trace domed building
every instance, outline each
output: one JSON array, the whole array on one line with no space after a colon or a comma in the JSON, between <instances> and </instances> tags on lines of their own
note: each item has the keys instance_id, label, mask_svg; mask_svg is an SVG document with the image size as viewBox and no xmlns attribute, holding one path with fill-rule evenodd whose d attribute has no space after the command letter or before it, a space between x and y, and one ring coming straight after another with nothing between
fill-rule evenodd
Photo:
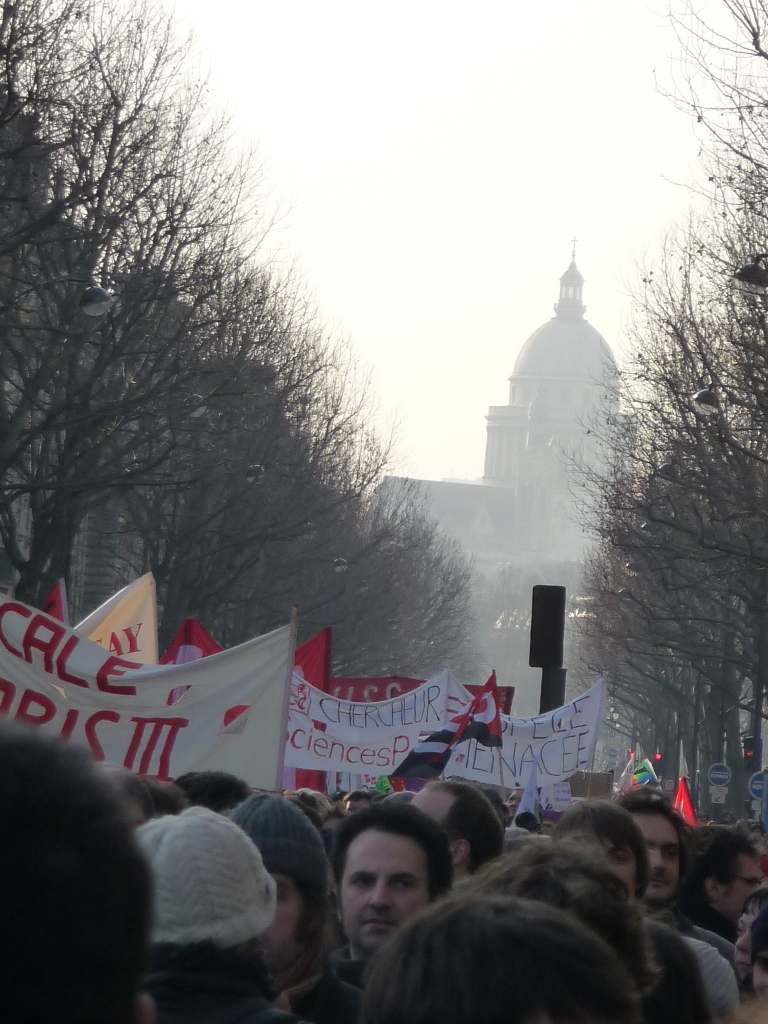
<instances>
[{"instance_id":1,"label":"domed building","mask_svg":"<svg viewBox=\"0 0 768 1024\"><path fill-rule=\"evenodd\" d=\"M594 428L596 420L615 410L618 376L616 364L608 343L584 317L583 280L574 260L560 279L560 292L553 317L534 332L523 345L509 381L509 404L490 408L487 418L487 440L483 484L513 489L518 497L516 515L519 546L535 558L578 559L586 539L577 521L575 461L594 465L597 455Z\"/></svg>"},{"instance_id":2,"label":"domed building","mask_svg":"<svg viewBox=\"0 0 768 1024\"><path fill-rule=\"evenodd\" d=\"M594 425L596 419L616 411L618 372L611 349L599 332L584 317L583 280L574 259L560 279L560 290L553 317L533 332L520 350L509 383L509 404L489 407L484 473L480 481L419 481L440 527L474 555L479 570L488 572L508 564L523 568L579 560L588 540L578 518L578 478L573 461L594 465L598 457Z\"/></svg>"}]
</instances>

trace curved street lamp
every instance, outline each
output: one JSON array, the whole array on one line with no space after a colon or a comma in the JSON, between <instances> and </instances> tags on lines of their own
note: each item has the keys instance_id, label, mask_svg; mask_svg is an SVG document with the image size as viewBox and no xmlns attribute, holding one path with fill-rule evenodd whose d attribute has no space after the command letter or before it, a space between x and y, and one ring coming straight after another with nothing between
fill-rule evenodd
<instances>
[{"instance_id":1,"label":"curved street lamp","mask_svg":"<svg viewBox=\"0 0 768 1024\"><path fill-rule=\"evenodd\" d=\"M712 386L697 392L693 397L693 402L695 410L701 415L710 417L718 414L718 403L717 396Z\"/></svg>"},{"instance_id":2,"label":"curved street lamp","mask_svg":"<svg viewBox=\"0 0 768 1024\"><path fill-rule=\"evenodd\" d=\"M99 317L104 315L108 312L112 302L112 296L109 292L97 285L91 285L84 290L80 297L79 304L81 311L86 315L92 317Z\"/></svg>"},{"instance_id":3,"label":"curved street lamp","mask_svg":"<svg viewBox=\"0 0 768 1024\"><path fill-rule=\"evenodd\" d=\"M734 272L731 279L731 284L735 289L747 294L768 295L768 269L760 265L762 260L768 259L768 254L763 253L753 257L752 262L741 267Z\"/></svg>"}]
</instances>

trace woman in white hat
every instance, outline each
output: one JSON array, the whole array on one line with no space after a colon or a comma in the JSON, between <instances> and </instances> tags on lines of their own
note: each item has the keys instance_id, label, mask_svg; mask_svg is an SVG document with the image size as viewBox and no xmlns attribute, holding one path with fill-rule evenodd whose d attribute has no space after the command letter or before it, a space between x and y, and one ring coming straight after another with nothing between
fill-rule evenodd
<instances>
[{"instance_id":1,"label":"woman in white hat","mask_svg":"<svg viewBox=\"0 0 768 1024\"><path fill-rule=\"evenodd\" d=\"M262 959L260 940L272 923L276 902L276 885L264 867L260 853L244 832L229 819L202 807L190 807L179 815L156 819L141 827L136 835L152 869L154 885L154 919L153 924L154 968L145 985L157 1004L157 1024L292 1024L300 1019L274 1008L272 1002L277 995Z\"/></svg>"}]
</instances>

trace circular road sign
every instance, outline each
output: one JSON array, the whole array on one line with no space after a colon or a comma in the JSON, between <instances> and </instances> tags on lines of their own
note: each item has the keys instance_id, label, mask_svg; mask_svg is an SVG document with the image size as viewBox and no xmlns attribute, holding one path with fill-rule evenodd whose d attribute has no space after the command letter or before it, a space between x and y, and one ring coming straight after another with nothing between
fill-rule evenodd
<instances>
[{"instance_id":1,"label":"circular road sign","mask_svg":"<svg viewBox=\"0 0 768 1024\"><path fill-rule=\"evenodd\" d=\"M762 800L764 787L764 775L762 771L753 774L750 778L748 784L749 794L757 801Z\"/></svg>"},{"instance_id":2,"label":"circular road sign","mask_svg":"<svg viewBox=\"0 0 768 1024\"><path fill-rule=\"evenodd\" d=\"M718 787L727 786L731 778L731 771L726 764L716 763L711 765L708 771L708 780L710 785Z\"/></svg>"},{"instance_id":3,"label":"circular road sign","mask_svg":"<svg viewBox=\"0 0 768 1024\"><path fill-rule=\"evenodd\" d=\"M665 792L670 793L674 792L676 788L675 780L671 777L665 777L662 782L662 788Z\"/></svg>"},{"instance_id":4,"label":"circular road sign","mask_svg":"<svg viewBox=\"0 0 768 1024\"><path fill-rule=\"evenodd\" d=\"M617 759L619 755L619 749L613 747L608 750L608 757L611 759Z\"/></svg>"}]
</instances>

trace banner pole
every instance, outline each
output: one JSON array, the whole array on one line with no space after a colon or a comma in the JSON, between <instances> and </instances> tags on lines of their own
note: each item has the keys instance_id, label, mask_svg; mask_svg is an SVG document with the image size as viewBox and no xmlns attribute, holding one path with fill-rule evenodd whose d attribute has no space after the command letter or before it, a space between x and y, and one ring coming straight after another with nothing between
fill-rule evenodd
<instances>
[{"instance_id":1,"label":"banner pole","mask_svg":"<svg viewBox=\"0 0 768 1024\"><path fill-rule=\"evenodd\" d=\"M282 793L283 789L283 779L285 755L285 747L290 703L291 689L293 674L298 627L299 605L293 604L291 611L289 653L285 682L280 729L280 749L276 767L275 792Z\"/></svg>"},{"instance_id":2,"label":"banner pole","mask_svg":"<svg viewBox=\"0 0 768 1024\"><path fill-rule=\"evenodd\" d=\"M503 761L502 755L503 749L503 732L502 734L502 744L497 748L499 761L499 781L502 799L506 802L507 798L507 795L504 782Z\"/></svg>"}]
</instances>

